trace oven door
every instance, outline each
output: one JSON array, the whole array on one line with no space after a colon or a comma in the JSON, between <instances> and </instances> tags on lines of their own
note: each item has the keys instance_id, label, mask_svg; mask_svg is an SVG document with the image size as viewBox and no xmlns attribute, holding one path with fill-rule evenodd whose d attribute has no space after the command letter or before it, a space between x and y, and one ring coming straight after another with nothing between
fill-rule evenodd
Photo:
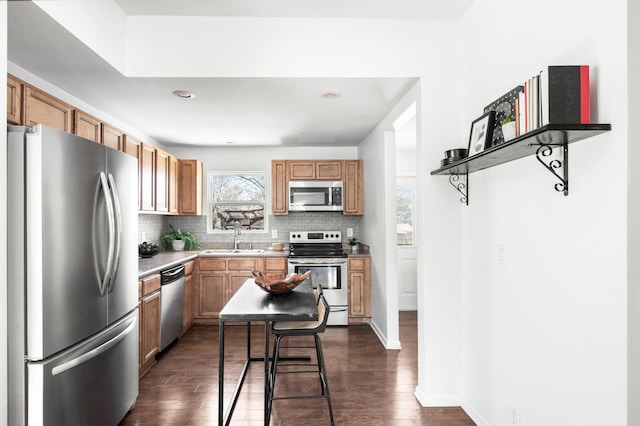
<instances>
[{"instance_id":1,"label":"oven door","mask_svg":"<svg viewBox=\"0 0 640 426\"><path fill-rule=\"evenodd\" d=\"M289 258L289 273L294 273L303 274L311 270L310 278L311 283L314 288L319 285L322 287L324 296L330 306L329 325L348 325L348 295L347 272L347 258L326 259L318 258L311 259Z\"/></svg>"}]
</instances>

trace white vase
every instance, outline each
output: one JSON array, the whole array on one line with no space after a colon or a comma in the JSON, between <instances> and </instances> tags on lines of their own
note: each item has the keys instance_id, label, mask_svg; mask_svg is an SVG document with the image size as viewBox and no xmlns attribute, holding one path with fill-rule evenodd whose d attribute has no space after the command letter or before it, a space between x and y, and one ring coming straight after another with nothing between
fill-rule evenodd
<instances>
[{"instance_id":1,"label":"white vase","mask_svg":"<svg viewBox=\"0 0 640 426\"><path fill-rule=\"evenodd\" d=\"M352 251L352 253L358 253L359 249L359 247L356 243L356 245L352 245L351 247Z\"/></svg>"},{"instance_id":2,"label":"white vase","mask_svg":"<svg viewBox=\"0 0 640 426\"><path fill-rule=\"evenodd\" d=\"M515 138L516 136L516 130L515 121L511 121L501 126L502 131L504 139L505 142Z\"/></svg>"},{"instance_id":3,"label":"white vase","mask_svg":"<svg viewBox=\"0 0 640 426\"><path fill-rule=\"evenodd\" d=\"M172 243L172 247L174 251L183 251L184 249L184 240L173 240Z\"/></svg>"}]
</instances>

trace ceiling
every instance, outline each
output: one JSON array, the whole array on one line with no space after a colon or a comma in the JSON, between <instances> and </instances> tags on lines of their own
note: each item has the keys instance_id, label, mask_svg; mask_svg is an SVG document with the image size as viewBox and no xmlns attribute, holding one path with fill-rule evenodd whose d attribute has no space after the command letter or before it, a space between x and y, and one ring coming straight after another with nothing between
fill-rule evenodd
<instances>
[{"instance_id":1,"label":"ceiling","mask_svg":"<svg viewBox=\"0 0 640 426\"><path fill-rule=\"evenodd\" d=\"M415 83L415 78L184 78L135 78L125 77L38 8L28 1L8 2L8 57L9 61L78 98L100 111L110 115L167 146L327 146L354 146L360 143ZM465 11L472 0L395 0L391 11L388 0L271 0L267 9L264 0L180 0L115 0L127 14L162 15L284 16L374 18L385 16L401 18L430 17L457 18ZM195 99L180 99L170 94L177 89L188 90L196 94Z\"/></svg>"}]
</instances>

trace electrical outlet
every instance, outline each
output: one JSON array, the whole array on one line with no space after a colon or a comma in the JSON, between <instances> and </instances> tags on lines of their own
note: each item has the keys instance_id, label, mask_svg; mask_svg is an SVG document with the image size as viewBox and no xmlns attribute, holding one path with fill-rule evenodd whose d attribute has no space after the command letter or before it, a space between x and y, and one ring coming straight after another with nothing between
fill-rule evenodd
<instances>
[{"instance_id":1,"label":"electrical outlet","mask_svg":"<svg viewBox=\"0 0 640 426\"><path fill-rule=\"evenodd\" d=\"M273 229L271 233L273 239L274 238L278 238L278 233L277 229Z\"/></svg>"},{"instance_id":2,"label":"electrical outlet","mask_svg":"<svg viewBox=\"0 0 640 426\"><path fill-rule=\"evenodd\" d=\"M512 408L512 413L511 420L512 418L511 425L514 426L520 426L520 418L518 410L516 408Z\"/></svg>"},{"instance_id":3,"label":"electrical outlet","mask_svg":"<svg viewBox=\"0 0 640 426\"><path fill-rule=\"evenodd\" d=\"M347 228L347 237L353 237L353 228Z\"/></svg>"},{"instance_id":4,"label":"electrical outlet","mask_svg":"<svg viewBox=\"0 0 640 426\"><path fill-rule=\"evenodd\" d=\"M503 244L499 244L501 245L498 245L498 263L501 265L506 265L507 261L506 260L506 250L504 245Z\"/></svg>"}]
</instances>

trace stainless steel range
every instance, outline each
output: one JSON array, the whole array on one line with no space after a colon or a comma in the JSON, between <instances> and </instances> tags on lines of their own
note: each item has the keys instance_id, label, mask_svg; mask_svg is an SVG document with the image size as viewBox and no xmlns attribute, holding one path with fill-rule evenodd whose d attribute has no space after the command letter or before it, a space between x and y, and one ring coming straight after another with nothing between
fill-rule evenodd
<instances>
[{"instance_id":1,"label":"stainless steel range","mask_svg":"<svg viewBox=\"0 0 640 426\"><path fill-rule=\"evenodd\" d=\"M347 266L347 255L343 253L341 231L297 231L290 233L289 243L288 272L301 274L311 271L310 279L314 288L318 285L322 287L324 295L330 307L330 314L328 320L328 325L348 325L348 299Z\"/></svg>"}]
</instances>

